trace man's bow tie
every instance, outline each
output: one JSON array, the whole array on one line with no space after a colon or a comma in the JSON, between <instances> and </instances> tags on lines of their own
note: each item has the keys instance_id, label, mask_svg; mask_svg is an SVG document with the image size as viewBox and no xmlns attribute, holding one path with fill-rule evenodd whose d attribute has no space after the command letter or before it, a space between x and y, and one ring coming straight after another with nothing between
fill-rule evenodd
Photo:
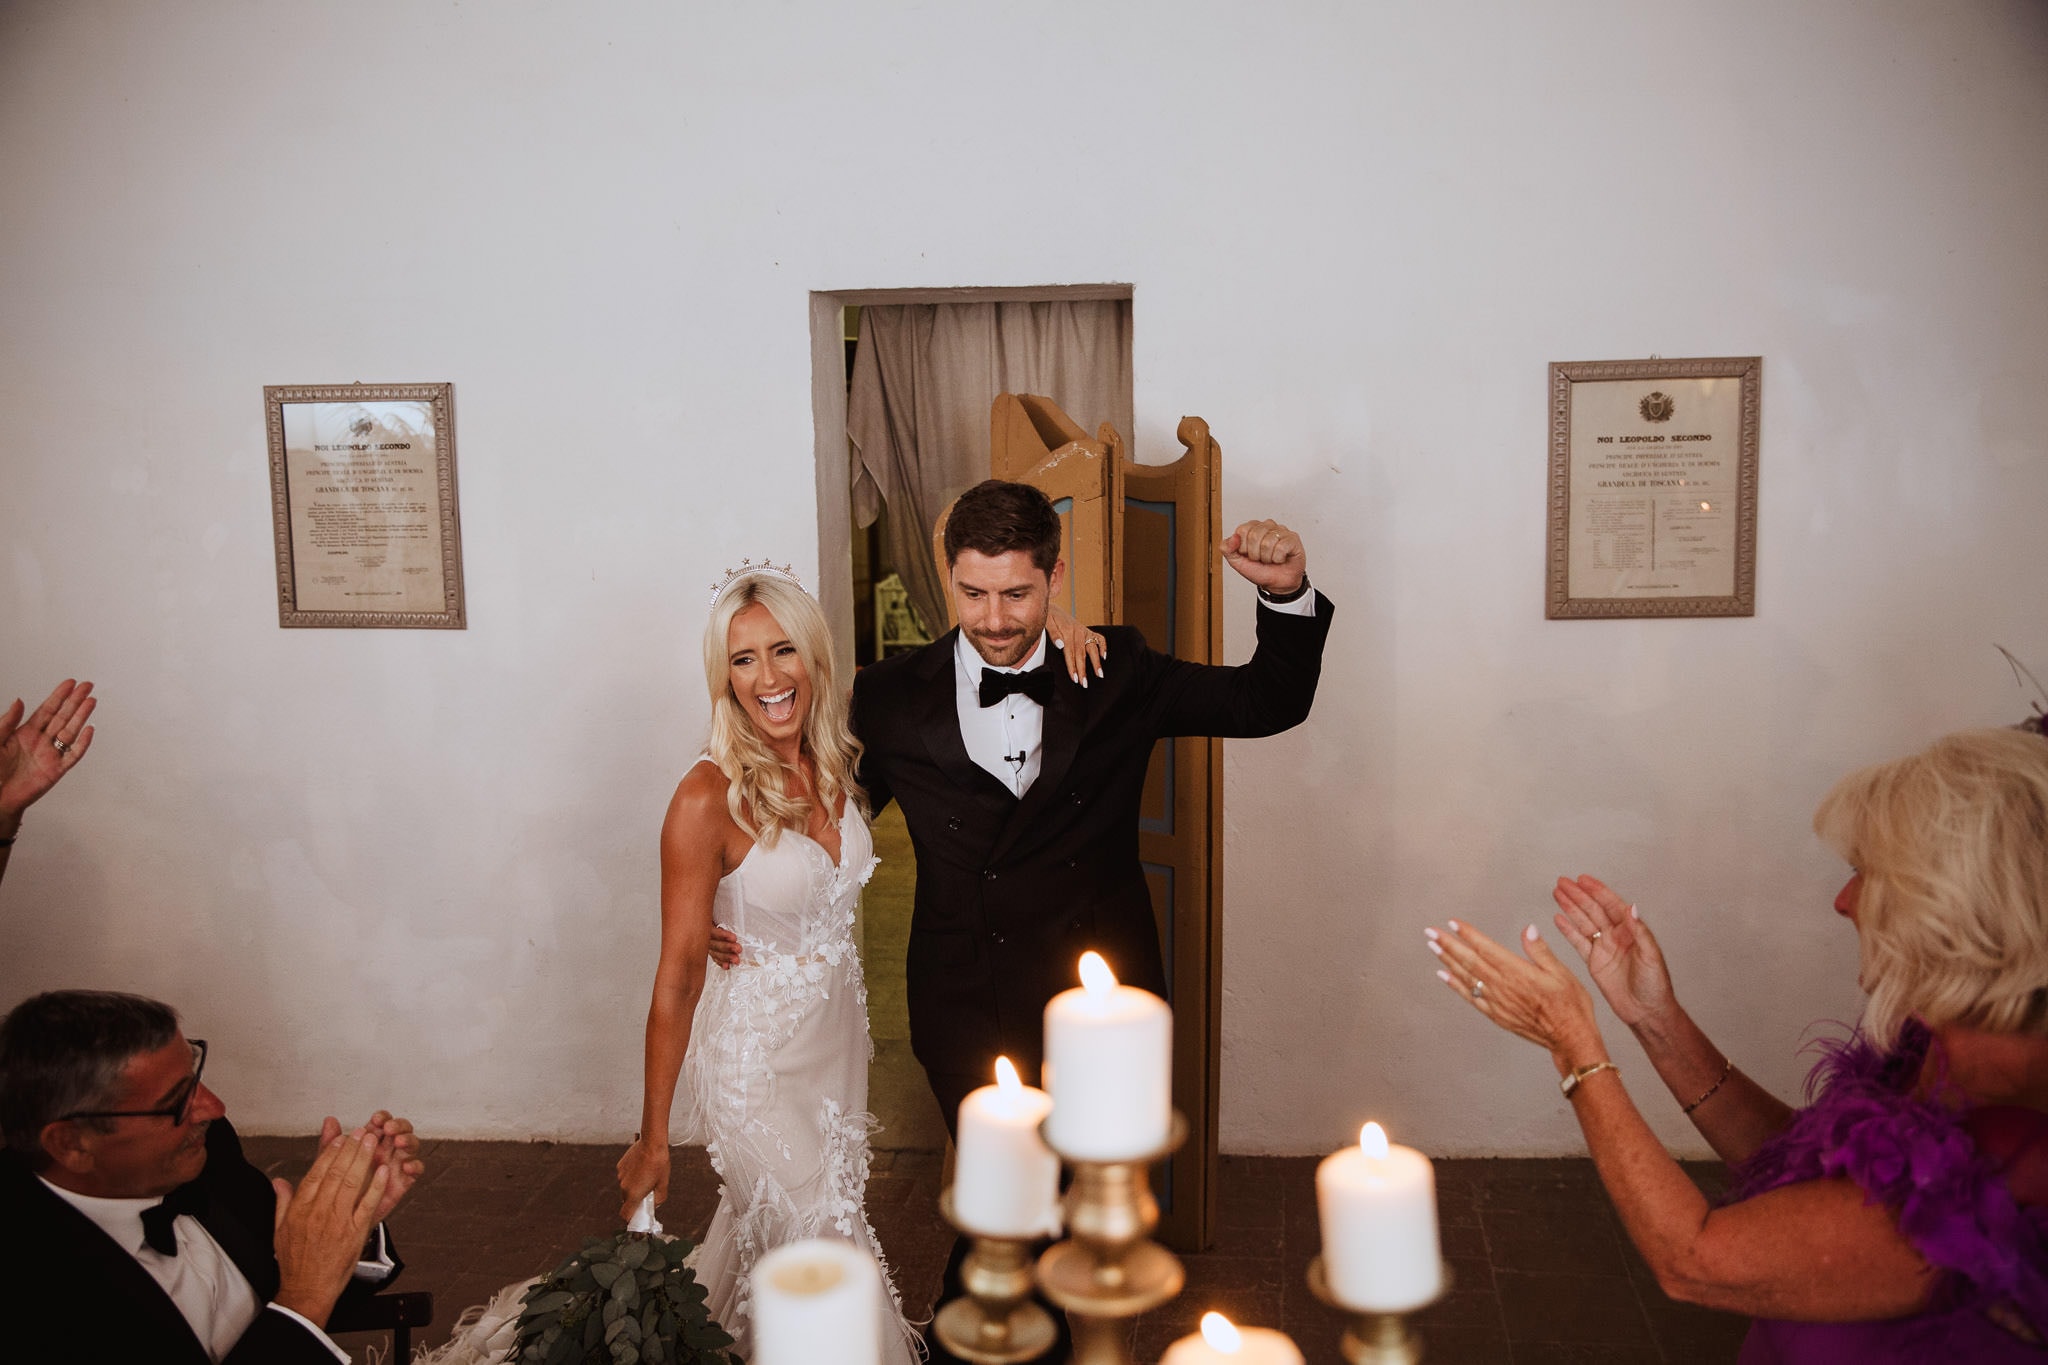
<instances>
[{"instance_id":1,"label":"man's bow tie","mask_svg":"<svg viewBox=\"0 0 2048 1365\"><path fill-rule=\"evenodd\" d=\"M979 705L984 708L993 706L1011 694L1021 693L1043 706L1049 704L1054 688L1054 679L1051 664L1020 673L999 671L991 668L983 668L979 688Z\"/></svg>"},{"instance_id":2,"label":"man's bow tie","mask_svg":"<svg viewBox=\"0 0 2048 1365\"><path fill-rule=\"evenodd\" d=\"M204 1198L194 1184L187 1184L176 1189L160 1203L142 1212L145 1244L162 1255L176 1256L178 1252L173 1220L180 1214L197 1215L204 1203Z\"/></svg>"}]
</instances>

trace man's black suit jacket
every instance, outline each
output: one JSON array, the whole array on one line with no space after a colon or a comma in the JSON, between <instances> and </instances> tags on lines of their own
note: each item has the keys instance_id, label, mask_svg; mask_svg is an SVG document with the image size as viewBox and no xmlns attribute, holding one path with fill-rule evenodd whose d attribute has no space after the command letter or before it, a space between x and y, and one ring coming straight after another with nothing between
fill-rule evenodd
<instances>
[{"instance_id":1,"label":"man's black suit jacket","mask_svg":"<svg viewBox=\"0 0 2048 1365\"><path fill-rule=\"evenodd\" d=\"M210 1357L172 1300L132 1255L81 1213L47 1189L23 1161L10 1152L0 1159L0 1299L7 1307L6 1359L29 1361L146 1361L156 1365L210 1365ZM260 1304L267 1304L279 1289L279 1269L273 1249L275 1193L267 1177L246 1160L231 1124L215 1119L207 1132L208 1163L192 1184L205 1198L195 1215L248 1279ZM335 1365L331 1351L294 1319L264 1307L223 1365ZM377 1288L356 1280L342 1296L345 1302Z\"/></svg>"},{"instance_id":2,"label":"man's black suit jacket","mask_svg":"<svg viewBox=\"0 0 2048 1365\"><path fill-rule=\"evenodd\" d=\"M1165 735L1248 737L1275 734L1305 720L1312 705L1333 608L1319 593L1310 618L1259 609L1257 651L1242 667L1205 666L1158 654L1130 627L1096 627L1108 638L1107 675L1081 688L1054 658L1054 695L1045 709L1041 771L1022 799L968 757L957 720L955 630L923 649L882 660L858 673L853 692L853 726L865 749L858 775L877 813L893 798L903 810L916 853L917 883L906 965L913 1049L931 1077L950 1125L962 1085L988 1083L995 1056L1008 1055L1029 1080L1042 1058L1042 1009L1055 993L1077 983L1076 962L1085 949L1101 951L1123 982L1166 994L1166 977L1137 843L1141 788L1154 742Z\"/></svg>"}]
</instances>

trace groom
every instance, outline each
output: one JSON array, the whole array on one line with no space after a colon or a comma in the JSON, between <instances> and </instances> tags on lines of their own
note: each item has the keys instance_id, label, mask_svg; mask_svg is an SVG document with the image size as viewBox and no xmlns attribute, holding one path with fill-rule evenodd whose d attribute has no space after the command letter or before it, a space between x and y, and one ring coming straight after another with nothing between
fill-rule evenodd
<instances>
[{"instance_id":1,"label":"groom","mask_svg":"<svg viewBox=\"0 0 2048 1365\"><path fill-rule=\"evenodd\" d=\"M1044 494L1030 485L990 480L960 496L947 523L944 545L958 628L919 650L881 660L856 676L852 724L865 749L858 775L877 813L893 799L902 806L915 851L917 879L906 969L912 1043L951 1133L964 1095L991 1080L995 1057L1007 1055L1030 1082L1041 1064L1043 1008L1054 994L1077 983L1077 959L1088 948L1101 952L1123 982L1165 995L1166 975L1138 849L1139 796L1154 742L1164 736L1260 737L1291 728L1310 713L1333 608L1309 586L1300 537L1272 521L1246 522L1221 543L1224 560L1259 590L1256 652L1242 667L1202 666L1156 653L1131 627L1101 627L1108 644L1104 674L1084 687L1071 679L1045 633L1048 608L1063 588L1062 524Z\"/></svg>"}]
</instances>

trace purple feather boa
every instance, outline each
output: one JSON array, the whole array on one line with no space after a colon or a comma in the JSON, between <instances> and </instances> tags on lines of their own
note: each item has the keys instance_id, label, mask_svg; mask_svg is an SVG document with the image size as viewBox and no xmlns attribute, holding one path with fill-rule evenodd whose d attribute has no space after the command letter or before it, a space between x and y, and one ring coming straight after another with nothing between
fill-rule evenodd
<instances>
[{"instance_id":1,"label":"purple feather boa","mask_svg":"<svg viewBox=\"0 0 2048 1365\"><path fill-rule=\"evenodd\" d=\"M1823 1055L1806 1082L1809 1102L1785 1129L1738 1166L1726 1202L1735 1202L1785 1185L1825 1178L1848 1178L1863 1190L1868 1200L1894 1210L1901 1232L1931 1265L1948 1273L1931 1311L2014 1309L2039 1331L2048 1330L2048 1207L2022 1207L2011 1195L1994 1164L1980 1153L1966 1125L1960 1097L1938 1082L1928 1098L1913 1093L1933 1038L1930 1031L1911 1023L1894 1050L1882 1053L1859 1033L1813 1045Z\"/></svg>"}]
</instances>

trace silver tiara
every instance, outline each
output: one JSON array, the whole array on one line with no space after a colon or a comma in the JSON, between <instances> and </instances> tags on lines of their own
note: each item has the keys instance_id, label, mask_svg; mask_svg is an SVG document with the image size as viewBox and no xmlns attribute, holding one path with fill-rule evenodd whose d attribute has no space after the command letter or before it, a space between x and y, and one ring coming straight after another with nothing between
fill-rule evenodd
<instances>
[{"instance_id":1,"label":"silver tiara","mask_svg":"<svg viewBox=\"0 0 2048 1365\"><path fill-rule=\"evenodd\" d=\"M764 559L758 564L750 559L743 559L741 567L737 570L728 568L723 578L714 583L708 605L715 606L720 597L736 582L747 577L766 575L782 579L794 584L800 591L807 591L801 579L788 564L778 565Z\"/></svg>"}]
</instances>

